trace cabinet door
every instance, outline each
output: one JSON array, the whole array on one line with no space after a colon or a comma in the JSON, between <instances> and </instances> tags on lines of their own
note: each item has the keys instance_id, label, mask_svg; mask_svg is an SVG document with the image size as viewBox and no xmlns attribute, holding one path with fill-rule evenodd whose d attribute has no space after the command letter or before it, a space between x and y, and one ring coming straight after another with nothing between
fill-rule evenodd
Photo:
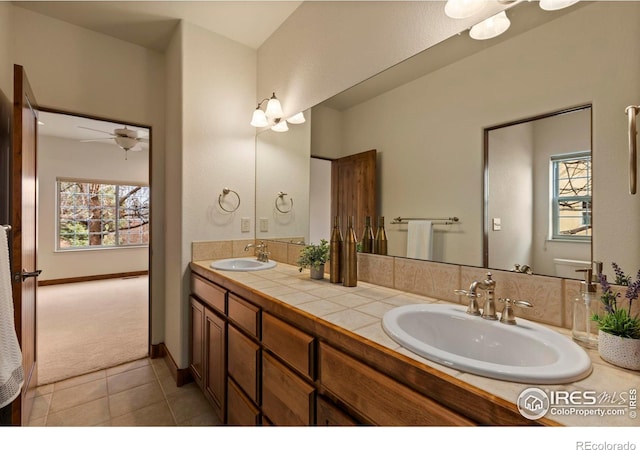
<instances>
[{"instance_id":1,"label":"cabinet door","mask_svg":"<svg viewBox=\"0 0 640 450\"><path fill-rule=\"evenodd\" d=\"M260 413L256 406L250 401L234 381L229 378L228 383L227 422L228 425L241 425L248 426L259 425L261 422Z\"/></svg>"},{"instance_id":2,"label":"cabinet door","mask_svg":"<svg viewBox=\"0 0 640 450\"><path fill-rule=\"evenodd\" d=\"M214 312L205 308L205 349L206 367L204 381L204 390L205 394L213 405L216 412L220 420L224 422L226 375L226 322Z\"/></svg>"},{"instance_id":3,"label":"cabinet door","mask_svg":"<svg viewBox=\"0 0 640 450\"><path fill-rule=\"evenodd\" d=\"M434 425L443 426L454 425L471 426L473 422L431 399L426 397L382 373L351 357L321 342L320 347L320 381L322 386L355 410L358 414L374 424L385 426L396 425L407 426L414 425L423 426Z\"/></svg>"},{"instance_id":4,"label":"cabinet door","mask_svg":"<svg viewBox=\"0 0 640 450\"><path fill-rule=\"evenodd\" d=\"M321 396L318 396L317 403L317 415L316 424L319 426L351 426L358 425L358 422L345 412Z\"/></svg>"},{"instance_id":5,"label":"cabinet door","mask_svg":"<svg viewBox=\"0 0 640 450\"><path fill-rule=\"evenodd\" d=\"M315 359L314 346L314 340L313 336L307 334L277 318L264 312L262 325L263 327L262 342L264 346L311 381L314 379L314 363Z\"/></svg>"},{"instance_id":6,"label":"cabinet door","mask_svg":"<svg viewBox=\"0 0 640 450\"><path fill-rule=\"evenodd\" d=\"M262 401L262 411L274 425L289 425L296 426L311 425L315 423L315 388L270 355L265 352L263 356Z\"/></svg>"},{"instance_id":7,"label":"cabinet door","mask_svg":"<svg viewBox=\"0 0 640 450\"><path fill-rule=\"evenodd\" d=\"M234 326L230 324L228 327L228 373L238 385L254 403L259 404L260 350L260 346L245 335Z\"/></svg>"},{"instance_id":8,"label":"cabinet door","mask_svg":"<svg viewBox=\"0 0 640 450\"><path fill-rule=\"evenodd\" d=\"M194 297L190 297L190 325L191 335L189 353L189 363L190 371L195 381L201 388L203 387L204 367L204 306L198 301Z\"/></svg>"}]
</instances>

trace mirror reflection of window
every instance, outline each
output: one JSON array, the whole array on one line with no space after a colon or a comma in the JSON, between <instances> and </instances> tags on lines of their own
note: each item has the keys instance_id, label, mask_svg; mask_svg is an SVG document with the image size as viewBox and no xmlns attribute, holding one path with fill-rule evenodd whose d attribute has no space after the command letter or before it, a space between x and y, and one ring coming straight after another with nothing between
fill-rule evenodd
<instances>
[{"instance_id":1,"label":"mirror reflection of window","mask_svg":"<svg viewBox=\"0 0 640 450\"><path fill-rule=\"evenodd\" d=\"M552 180L552 239L583 240L591 238L591 193L592 189L591 166L591 156L589 151L565 155L555 155L551 156Z\"/></svg>"}]
</instances>

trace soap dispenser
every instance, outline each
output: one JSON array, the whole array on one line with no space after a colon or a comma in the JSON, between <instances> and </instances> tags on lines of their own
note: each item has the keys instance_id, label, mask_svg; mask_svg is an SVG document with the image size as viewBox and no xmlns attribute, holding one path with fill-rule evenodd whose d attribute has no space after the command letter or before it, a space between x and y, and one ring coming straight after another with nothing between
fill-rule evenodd
<instances>
[{"instance_id":1,"label":"soap dispenser","mask_svg":"<svg viewBox=\"0 0 640 450\"><path fill-rule=\"evenodd\" d=\"M575 299L573 310L573 319L572 334L573 340L583 347L590 348L597 348L598 342L598 328L596 322L592 321L593 312L597 307L596 290L596 286L593 281L591 268L577 269L576 272L584 272L584 281L581 281L580 296Z\"/></svg>"}]
</instances>

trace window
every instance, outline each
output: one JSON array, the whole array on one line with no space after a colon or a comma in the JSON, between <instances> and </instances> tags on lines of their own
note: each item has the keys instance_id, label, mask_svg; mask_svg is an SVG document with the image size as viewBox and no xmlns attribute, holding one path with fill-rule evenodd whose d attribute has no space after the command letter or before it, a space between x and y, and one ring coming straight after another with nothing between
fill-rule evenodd
<instances>
[{"instance_id":1,"label":"window","mask_svg":"<svg viewBox=\"0 0 640 450\"><path fill-rule=\"evenodd\" d=\"M137 185L120 185L95 181L57 180L57 231L58 235L57 244L58 250L102 248L148 245L149 241L149 187Z\"/></svg>"},{"instance_id":2,"label":"window","mask_svg":"<svg viewBox=\"0 0 640 450\"><path fill-rule=\"evenodd\" d=\"M589 151L562 155L551 156L552 184L552 239L577 240L590 240L592 233L591 221L592 199L591 155Z\"/></svg>"}]
</instances>

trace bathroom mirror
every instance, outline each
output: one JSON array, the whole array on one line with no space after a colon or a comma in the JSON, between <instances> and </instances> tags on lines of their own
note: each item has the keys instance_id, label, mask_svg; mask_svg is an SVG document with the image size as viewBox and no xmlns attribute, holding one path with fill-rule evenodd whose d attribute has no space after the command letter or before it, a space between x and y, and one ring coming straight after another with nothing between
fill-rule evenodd
<instances>
[{"instance_id":1,"label":"bathroom mirror","mask_svg":"<svg viewBox=\"0 0 640 450\"><path fill-rule=\"evenodd\" d=\"M304 111L306 122L299 124L289 124L287 132L275 132L269 129L261 130L256 137L256 222L255 233L256 239L275 239L290 242L307 242L309 238L309 193L311 128L310 123L310 111Z\"/></svg>"},{"instance_id":2,"label":"bathroom mirror","mask_svg":"<svg viewBox=\"0 0 640 450\"><path fill-rule=\"evenodd\" d=\"M640 6L634 2L582 2L555 13L540 10L536 2L523 2L507 11L513 25L507 33L489 41L474 41L464 32L313 108L311 155L331 159L375 148L379 151L378 204L380 213L386 217L390 255L405 257L407 244L407 223L392 224L394 217L434 219L432 260L472 266L493 268L485 259L486 222L484 208L484 131L500 125L584 105L592 105L593 196L592 253L584 260L616 261L633 271L640 267L640 254L627 250L640 247L637 223L640 216L640 202L627 194L627 143L625 106L640 102L640 82L635 55L640 55ZM446 224L449 217L459 217L459 222ZM521 263L514 254L512 264Z\"/></svg>"}]
</instances>

